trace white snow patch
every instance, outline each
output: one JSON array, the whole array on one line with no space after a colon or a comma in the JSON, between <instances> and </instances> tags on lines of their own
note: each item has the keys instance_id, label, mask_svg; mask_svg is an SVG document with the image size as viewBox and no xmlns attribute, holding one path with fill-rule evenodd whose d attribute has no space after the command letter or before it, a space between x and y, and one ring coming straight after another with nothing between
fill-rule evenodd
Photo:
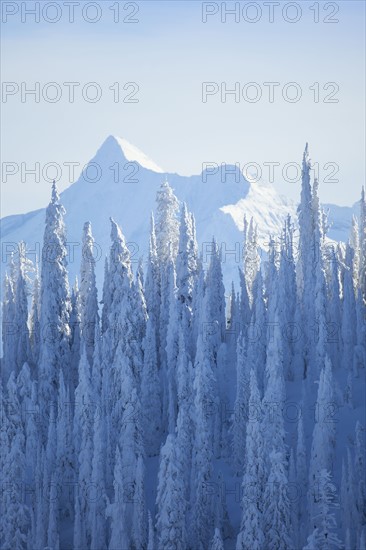
<instances>
[{"instance_id":1,"label":"white snow patch","mask_svg":"<svg viewBox=\"0 0 366 550\"><path fill-rule=\"evenodd\" d=\"M115 140L117 141L121 148L124 154L125 158L129 161L135 161L141 166L157 173L164 173L164 170L156 164L140 150L135 146L131 144L126 140L117 136L114 136Z\"/></svg>"}]
</instances>

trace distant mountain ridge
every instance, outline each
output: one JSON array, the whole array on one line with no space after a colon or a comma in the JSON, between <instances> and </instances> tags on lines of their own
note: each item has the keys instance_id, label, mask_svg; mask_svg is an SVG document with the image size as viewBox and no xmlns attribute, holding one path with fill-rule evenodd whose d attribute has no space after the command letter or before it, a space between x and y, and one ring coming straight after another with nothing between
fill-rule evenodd
<instances>
[{"instance_id":1,"label":"distant mountain ridge","mask_svg":"<svg viewBox=\"0 0 366 550\"><path fill-rule=\"evenodd\" d=\"M136 147L121 138L109 135L90 162L90 174L87 179L83 175L61 194L61 200L66 210L65 220L69 245L69 274L71 284L79 272L81 253L81 234L84 221L90 221L97 246L96 254L98 260L96 270L98 285L102 281L104 260L110 245L110 232L109 217L113 217L120 225L129 243L133 261L136 265L140 257L146 258L148 243L150 213L155 210L155 195L162 181L168 180L179 200L186 203L195 216L198 241L205 260L205 253L209 253L212 236L222 246L224 263L223 268L226 283L237 277L237 266L242 265L240 256L244 213L248 218L253 217L258 226L259 242L264 245L270 235L279 236L285 217L289 214L296 219L296 205L277 193L273 185L247 181L240 171L222 182L221 172L195 175L188 177L165 172ZM30 250L40 252L43 239L45 208L24 214L8 216L0 220L2 251L2 266L6 260L6 255L17 242L25 240ZM357 205L351 208L332 205L324 205L329 211L329 217L332 224L328 236L335 240L347 240L351 224L352 214L357 213ZM93 177L99 172L99 178Z\"/></svg>"}]
</instances>

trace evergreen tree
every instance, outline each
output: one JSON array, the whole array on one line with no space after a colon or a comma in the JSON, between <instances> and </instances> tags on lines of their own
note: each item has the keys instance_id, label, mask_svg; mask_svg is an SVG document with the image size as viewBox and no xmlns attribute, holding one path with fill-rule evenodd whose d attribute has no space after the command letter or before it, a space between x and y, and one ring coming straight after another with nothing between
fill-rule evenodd
<instances>
[{"instance_id":1,"label":"evergreen tree","mask_svg":"<svg viewBox=\"0 0 366 550\"><path fill-rule=\"evenodd\" d=\"M242 513L240 529L237 539L236 546L236 550L263 550L265 541L264 534L263 505L262 503L265 483L264 442L262 430L261 413L261 402L255 373L252 368L250 375L250 409L246 437L246 445L245 466L242 487L243 491L242 504Z\"/></svg>"},{"instance_id":2,"label":"evergreen tree","mask_svg":"<svg viewBox=\"0 0 366 550\"><path fill-rule=\"evenodd\" d=\"M355 431L355 464L354 468L357 491L356 500L356 505L359 516L359 524L364 525L366 522L366 498L365 475L365 455L364 426L357 420Z\"/></svg>"},{"instance_id":3,"label":"evergreen tree","mask_svg":"<svg viewBox=\"0 0 366 550\"><path fill-rule=\"evenodd\" d=\"M73 396L79 380L78 377L78 372L81 348L81 333L80 296L77 277L71 292L71 303L70 326L71 331L70 344L70 361L69 371L70 388L69 386L70 394Z\"/></svg>"},{"instance_id":4,"label":"evergreen tree","mask_svg":"<svg viewBox=\"0 0 366 550\"><path fill-rule=\"evenodd\" d=\"M106 524L106 508L107 498L106 489L105 438L105 431L106 427L105 414L105 409L99 401L94 416L93 441L92 476L92 483L95 490L95 494L94 498L90 498L89 505L89 522L91 529L91 550L98 550L106 546L107 533Z\"/></svg>"},{"instance_id":5,"label":"evergreen tree","mask_svg":"<svg viewBox=\"0 0 366 550\"><path fill-rule=\"evenodd\" d=\"M206 334L207 323L210 318L209 299L208 301L209 292L206 292L202 302L203 313L201 330L198 337L197 350L195 362L194 395L194 410L195 426L192 463L192 486L194 506L194 510L192 519L194 527L194 543L197 549L204 549L208 544L213 534L213 509L212 502L207 498L206 491L207 483L212 480L214 450L220 435L218 414L219 405L214 352L211 336Z\"/></svg>"},{"instance_id":6,"label":"evergreen tree","mask_svg":"<svg viewBox=\"0 0 366 550\"><path fill-rule=\"evenodd\" d=\"M91 536L90 533L90 527L88 522L89 512L88 490L92 477L93 437L93 427L94 415L92 414L93 400L93 394L90 367L85 346L83 349L79 365L79 382L75 392L75 409L73 434L76 450L76 467L78 474L78 489L75 498L74 547L82 549L90 545Z\"/></svg>"},{"instance_id":7,"label":"evergreen tree","mask_svg":"<svg viewBox=\"0 0 366 550\"><path fill-rule=\"evenodd\" d=\"M323 550L333 550L337 548L344 548L335 531L336 527L336 521L333 509L339 507L336 501L335 486L331 483L332 479L331 475L328 470L322 469L319 473L317 494L315 512L313 517L314 529L308 539L307 544L304 550L316 550L320 548Z\"/></svg>"},{"instance_id":8,"label":"evergreen tree","mask_svg":"<svg viewBox=\"0 0 366 550\"><path fill-rule=\"evenodd\" d=\"M224 546L220 530L217 528L215 528L215 533L211 543L210 550L224 550Z\"/></svg>"},{"instance_id":9,"label":"evergreen tree","mask_svg":"<svg viewBox=\"0 0 366 550\"><path fill-rule=\"evenodd\" d=\"M113 487L114 487L114 502L107 507L106 514L111 520L111 535L109 543L109 549L114 550L121 547L124 548L129 548L130 541L127 535L125 522L126 520L126 506L125 489L123 485L123 469L120 449L117 444L116 452Z\"/></svg>"},{"instance_id":10,"label":"evergreen tree","mask_svg":"<svg viewBox=\"0 0 366 550\"><path fill-rule=\"evenodd\" d=\"M326 470L329 472L333 471L334 448L335 446L335 427L332 416L329 419L329 407L334 407L335 403L334 398L334 386L331 363L327 356L325 364L321 372L315 409L315 422L311 450L309 474L309 508L311 512L315 501L314 492L316 489L316 483L319 477L321 471Z\"/></svg>"},{"instance_id":11,"label":"evergreen tree","mask_svg":"<svg viewBox=\"0 0 366 550\"><path fill-rule=\"evenodd\" d=\"M86 353L90 365L92 364L94 351L94 345L95 325L99 323L98 304L95 270L95 260L93 255L94 249L94 239L92 235L92 231L90 222L86 222L83 229L82 244L82 258L80 270L80 314L81 330L86 347Z\"/></svg>"},{"instance_id":12,"label":"evergreen tree","mask_svg":"<svg viewBox=\"0 0 366 550\"><path fill-rule=\"evenodd\" d=\"M16 323L15 300L14 281L6 273L4 283L4 298L2 308L2 339L3 347L2 370L2 378L5 384L7 383L11 372L15 369L17 350L17 334Z\"/></svg>"},{"instance_id":13,"label":"evergreen tree","mask_svg":"<svg viewBox=\"0 0 366 550\"><path fill-rule=\"evenodd\" d=\"M288 486L288 480L286 470L286 464L283 456L281 452L273 451L270 456L270 472L266 485L264 495L264 518L266 547L281 550L292 550L294 547L294 542L291 538L291 507L287 492Z\"/></svg>"},{"instance_id":14,"label":"evergreen tree","mask_svg":"<svg viewBox=\"0 0 366 550\"><path fill-rule=\"evenodd\" d=\"M144 341L144 359L141 383L141 402L143 414L143 421L145 445L146 452L148 456L158 456L162 437L162 414L161 391L161 383L160 374L158 370L158 359L156 339L156 328L154 325L154 317L149 317L147 321L146 335Z\"/></svg>"},{"instance_id":15,"label":"evergreen tree","mask_svg":"<svg viewBox=\"0 0 366 550\"><path fill-rule=\"evenodd\" d=\"M157 504L157 522L158 542L159 548L163 548L167 550L183 549L187 547L185 516L186 508L185 491L181 458L177 451L176 438L173 434L169 434L161 452L158 481Z\"/></svg>"},{"instance_id":16,"label":"evergreen tree","mask_svg":"<svg viewBox=\"0 0 366 550\"><path fill-rule=\"evenodd\" d=\"M343 279L343 302L341 323L342 349L342 363L347 366L347 368L353 372L353 361L349 358L353 358L354 348L357 342L356 313L356 305L353 284L352 269L353 263L353 254L352 249L348 244L346 250L344 278Z\"/></svg>"},{"instance_id":17,"label":"evergreen tree","mask_svg":"<svg viewBox=\"0 0 366 550\"><path fill-rule=\"evenodd\" d=\"M20 261L16 285L15 318L15 325L17 333L16 365L16 375L18 375L23 365L27 361L31 361L31 352L29 336L28 321L27 289L24 271L24 265L22 261Z\"/></svg>"},{"instance_id":18,"label":"evergreen tree","mask_svg":"<svg viewBox=\"0 0 366 550\"><path fill-rule=\"evenodd\" d=\"M157 249L158 257L162 268L166 267L171 259L175 260L178 251L179 235L179 223L178 218L179 202L168 182L164 181L158 190L156 199L157 205L156 233Z\"/></svg>"},{"instance_id":19,"label":"evergreen tree","mask_svg":"<svg viewBox=\"0 0 366 550\"><path fill-rule=\"evenodd\" d=\"M147 550L154 550L155 548L155 536L153 524L150 512L148 512L148 537Z\"/></svg>"},{"instance_id":20,"label":"evergreen tree","mask_svg":"<svg viewBox=\"0 0 366 550\"><path fill-rule=\"evenodd\" d=\"M176 262L176 279L178 306L178 318L182 321L183 309L185 310L184 319L186 326L181 325L185 335L187 349L191 357L193 352L193 343L191 340L191 329L193 310L193 297L198 275L198 251L195 232L195 225L193 215L189 213L186 205L184 202L181 213L178 252Z\"/></svg>"},{"instance_id":21,"label":"evergreen tree","mask_svg":"<svg viewBox=\"0 0 366 550\"><path fill-rule=\"evenodd\" d=\"M8 402L7 411L3 410L5 434L1 441L6 444L5 453L2 457L2 514L0 535L1 539L1 546L5 548L24 549L26 545L30 524L30 516L28 507L24 501L24 494L23 490L26 472L26 455L24 427L22 423L16 377L14 371L10 375L7 386L7 392Z\"/></svg>"},{"instance_id":22,"label":"evergreen tree","mask_svg":"<svg viewBox=\"0 0 366 550\"><path fill-rule=\"evenodd\" d=\"M39 394L40 403L45 404L57 401L59 374L62 369L67 384L69 384L70 342L70 328L69 324L71 308L66 259L67 254L65 230L63 218L65 211L59 200L55 182L52 187L52 197L46 211L46 222L42 254L41 287L40 321L41 327L41 335L40 356L38 368Z\"/></svg>"},{"instance_id":23,"label":"evergreen tree","mask_svg":"<svg viewBox=\"0 0 366 550\"><path fill-rule=\"evenodd\" d=\"M40 283L38 271L38 267L36 270L33 287L32 300L30 323L30 341L32 357L32 361L36 366L39 360L40 346L41 335L40 318Z\"/></svg>"},{"instance_id":24,"label":"evergreen tree","mask_svg":"<svg viewBox=\"0 0 366 550\"><path fill-rule=\"evenodd\" d=\"M364 303L366 303L366 208L365 187L362 187L361 199L360 204L360 221L359 228L360 236L359 234L360 256L360 268L359 285L363 298Z\"/></svg>"}]
</instances>

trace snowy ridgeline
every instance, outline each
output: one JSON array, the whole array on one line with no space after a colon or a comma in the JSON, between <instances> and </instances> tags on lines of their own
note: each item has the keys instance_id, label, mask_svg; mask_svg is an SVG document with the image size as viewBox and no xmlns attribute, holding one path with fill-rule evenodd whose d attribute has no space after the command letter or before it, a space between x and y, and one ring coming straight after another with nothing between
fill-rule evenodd
<instances>
[{"instance_id":1,"label":"snowy ridgeline","mask_svg":"<svg viewBox=\"0 0 366 550\"><path fill-rule=\"evenodd\" d=\"M168 182L163 183L157 195L156 223L152 218L147 268L139 267L133 275L129 250L119 226L111 219L111 249L105 268L101 309L98 304L91 223L84 223L80 282L69 291L64 213L55 185L47 211L40 278L28 258L22 242L6 276L3 307L2 410L1 438L2 506L0 538L1 549L190 550L298 550L365 549L366 503L364 446L366 255L366 204L363 190L359 220L354 222L348 246L325 246L326 219L319 205L316 180L311 184L308 150L304 150L301 199L298 211L299 240L295 255L293 222L289 216L278 239L270 238L267 261L260 260L256 223L244 219L244 263L240 272L240 289L233 288L226 304L220 251L213 241L208 266L205 270L197 248L194 217L183 204L182 210ZM27 298L32 294L31 312Z\"/></svg>"}]
</instances>

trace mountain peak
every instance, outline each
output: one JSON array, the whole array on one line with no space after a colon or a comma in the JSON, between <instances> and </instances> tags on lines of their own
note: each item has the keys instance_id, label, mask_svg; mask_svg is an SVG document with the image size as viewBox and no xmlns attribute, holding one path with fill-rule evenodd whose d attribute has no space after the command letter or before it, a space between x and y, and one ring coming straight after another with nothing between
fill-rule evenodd
<instances>
[{"instance_id":1,"label":"mountain peak","mask_svg":"<svg viewBox=\"0 0 366 550\"><path fill-rule=\"evenodd\" d=\"M104 144L111 143L111 142L118 145L127 161L136 162L142 167L157 173L164 173L164 170L156 164L146 155L142 151L132 144L125 139L117 136L110 135L104 143Z\"/></svg>"}]
</instances>

